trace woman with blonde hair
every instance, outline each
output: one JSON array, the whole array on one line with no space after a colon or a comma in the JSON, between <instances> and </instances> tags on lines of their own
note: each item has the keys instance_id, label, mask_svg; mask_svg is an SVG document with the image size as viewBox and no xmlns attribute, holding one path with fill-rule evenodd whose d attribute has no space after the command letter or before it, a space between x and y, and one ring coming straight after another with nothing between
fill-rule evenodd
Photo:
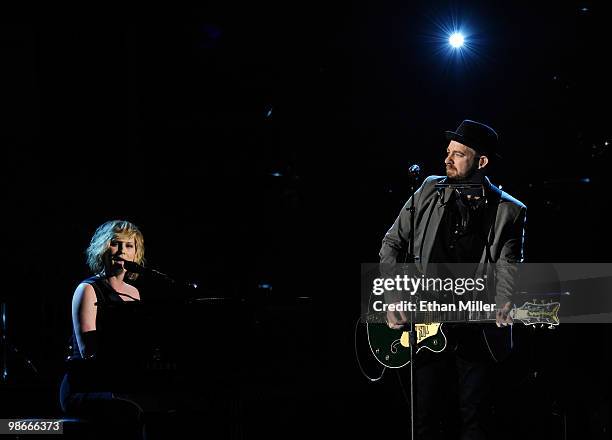
<instances>
[{"instance_id":1,"label":"woman with blonde hair","mask_svg":"<svg viewBox=\"0 0 612 440\"><path fill-rule=\"evenodd\" d=\"M140 301L140 292L135 286L127 282L135 279L137 275L126 270L123 264L127 261L142 264L144 260L144 238L138 227L129 221L112 219L97 228L86 251L86 261L93 275L80 283L73 294L72 305L72 317L73 331L71 347L72 351L68 363L74 367L68 369L61 384L60 395L61 408L66 413L104 421L121 427L122 432L138 437L141 432L142 409L134 402L120 398L110 391L100 390L99 371L94 367L96 362L97 340L96 332L97 324L97 303L103 303L129 301Z\"/></svg>"}]
</instances>

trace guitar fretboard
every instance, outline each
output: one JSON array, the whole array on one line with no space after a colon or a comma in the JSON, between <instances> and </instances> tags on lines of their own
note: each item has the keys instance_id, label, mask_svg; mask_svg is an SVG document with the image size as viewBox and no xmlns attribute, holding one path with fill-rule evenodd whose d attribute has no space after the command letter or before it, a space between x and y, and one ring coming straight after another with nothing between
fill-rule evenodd
<instances>
[{"instance_id":1,"label":"guitar fretboard","mask_svg":"<svg viewBox=\"0 0 612 440\"><path fill-rule=\"evenodd\" d=\"M460 311L461 310L433 311L419 311L415 312L405 311L405 315L409 322L422 324L429 323L458 323L481 322L496 321L496 311L472 311L468 310ZM387 317L386 312L372 312L366 316L367 323L387 323Z\"/></svg>"},{"instance_id":2,"label":"guitar fretboard","mask_svg":"<svg viewBox=\"0 0 612 440\"><path fill-rule=\"evenodd\" d=\"M440 323L462 323L495 321L497 312L494 305L480 301L468 301L458 304L438 304L430 302L425 304L413 303L412 309L407 302L383 306L388 307L401 308L409 323L421 324ZM541 304L530 303L526 302L520 307L512 309L509 313L513 320L517 320L527 325L540 324L559 325L558 311L560 304L556 302ZM375 311L364 316L367 323L387 323L387 311Z\"/></svg>"}]
</instances>

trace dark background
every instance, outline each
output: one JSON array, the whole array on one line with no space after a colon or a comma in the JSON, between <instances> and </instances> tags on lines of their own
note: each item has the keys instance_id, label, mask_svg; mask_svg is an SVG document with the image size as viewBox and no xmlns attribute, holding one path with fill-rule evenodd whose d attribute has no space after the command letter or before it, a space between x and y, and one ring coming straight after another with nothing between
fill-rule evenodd
<instances>
[{"instance_id":1,"label":"dark background","mask_svg":"<svg viewBox=\"0 0 612 440\"><path fill-rule=\"evenodd\" d=\"M299 425L305 416L314 424L328 416L339 432L362 432L355 413L384 431L381 412L395 376L382 385L368 385L354 362L352 329L359 312L359 263L376 261L380 241L408 195L407 168L418 162L426 175L443 173L444 130L452 130L466 117L488 123L499 132L504 156L492 180L529 206L526 254L529 261L581 262L608 261L607 207L611 88L608 68L610 11L605 2L470 2L405 2L255 3L107 8L58 6L3 11L0 30L3 192L6 275L1 297L7 305L10 340L39 368L36 376L14 364L14 393L23 397L28 385L40 386L51 409L70 327L70 299L75 287L87 274L83 253L96 227L108 219L127 218L142 227L148 264L176 277L200 281L204 295L245 298L261 304L260 338L244 350L257 357L251 368L273 371L271 383L256 382L273 414L280 414L276 389L295 405L283 406ZM586 349L575 357L575 331L568 326L548 345L560 348L547 365L557 379L589 377L599 387L556 388L539 408L547 414L564 411L577 433L600 429L602 418L587 423L573 402L609 402L609 382L603 382L609 348L609 329L592 329L594 350ZM446 49L444 29L461 23L470 47L460 57ZM406 412L402 396L393 394L390 417ZM314 391L311 396L295 389L295 383ZM268 420L253 409L254 420ZM257 432L255 421L244 432ZM31 400L17 398L26 409Z\"/></svg>"}]
</instances>

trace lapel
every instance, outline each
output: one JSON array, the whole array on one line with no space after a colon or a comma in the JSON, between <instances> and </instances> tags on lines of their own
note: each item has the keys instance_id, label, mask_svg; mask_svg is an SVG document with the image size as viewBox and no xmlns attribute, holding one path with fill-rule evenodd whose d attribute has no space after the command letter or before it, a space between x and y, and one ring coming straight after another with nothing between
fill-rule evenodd
<instances>
[{"instance_id":1,"label":"lapel","mask_svg":"<svg viewBox=\"0 0 612 440\"><path fill-rule=\"evenodd\" d=\"M480 263L493 262L493 260L490 249L494 242L495 238L495 228L498 208L501 200L502 192L500 189L492 185L488 177L485 177L485 190L487 198L487 205L485 213L485 219L484 223L485 227L484 233L486 234L486 243Z\"/></svg>"}]
</instances>

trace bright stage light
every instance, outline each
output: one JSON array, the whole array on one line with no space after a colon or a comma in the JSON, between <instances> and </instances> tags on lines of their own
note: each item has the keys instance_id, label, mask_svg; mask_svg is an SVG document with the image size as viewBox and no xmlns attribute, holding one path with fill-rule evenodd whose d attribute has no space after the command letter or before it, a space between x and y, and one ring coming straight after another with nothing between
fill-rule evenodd
<instances>
[{"instance_id":1,"label":"bright stage light","mask_svg":"<svg viewBox=\"0 0 612 440\"><path fill-rule=\"evenodd\" d=\"M456 48L460 48L464 43L464 38L462 34L457 32L454 32L449 38L449 42L452 47Z\"/></svg>"},{"instance_id":2,"label":"bright stage light","mask_svg":"<svg viewBox=\"0 0 612 440\"><path fill-rule=\"evenodd\" d=\"M447 17L432 19L432 30L427 34L428 40L432 45L435 53L441 56L441 60L448 68L451 64L467 68L481 63L483 60L481 51L485 48L487 42L483 35L476 32L476 23L472 23L466 19L460 19L457 13L453 12Z\"/></svg>"}]
</instances>

